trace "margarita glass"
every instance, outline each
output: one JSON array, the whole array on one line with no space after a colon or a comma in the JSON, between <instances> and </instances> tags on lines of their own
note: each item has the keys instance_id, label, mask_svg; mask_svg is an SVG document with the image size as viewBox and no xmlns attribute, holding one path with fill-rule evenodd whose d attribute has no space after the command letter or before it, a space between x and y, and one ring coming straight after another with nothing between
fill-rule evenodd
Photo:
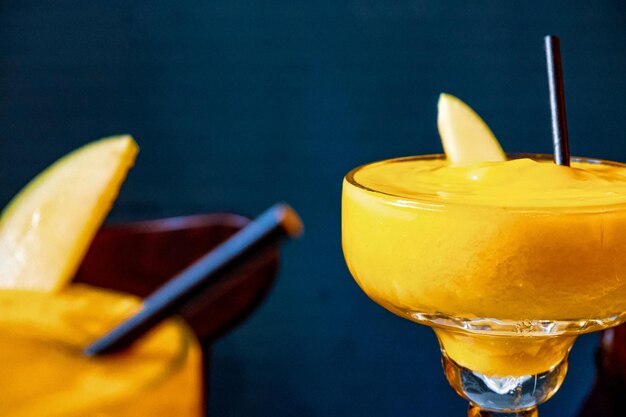
<instances>
[{"instance_id":1,"label":"margarita glass","mask_svg":"<svg viewBox=\"0 0 626 417\"><path fill-rule=\"evenodd\" d=\"M572 168L552 164L552 156L532 155L511 155L509 161L451 165L444 155L426 155L371 163L352 170L344 179L342 202L342 244L347 265L355 280L369 297L393 313L433 328L441 345L444 371L452 387L470 402L469 416L535 416L537 406L551 397L558 389L566 375L568 354L578 334L602 329L622 323L626 309L626 202L626 165L606 161L572 158Z\"/></svg>"}]
</instances>

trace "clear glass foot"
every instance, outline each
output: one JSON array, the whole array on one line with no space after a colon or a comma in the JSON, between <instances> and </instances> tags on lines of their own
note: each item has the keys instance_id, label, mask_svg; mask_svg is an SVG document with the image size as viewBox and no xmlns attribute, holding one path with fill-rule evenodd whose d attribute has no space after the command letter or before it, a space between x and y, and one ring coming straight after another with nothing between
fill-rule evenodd
<instances>
[{"instance_id":1,"label":"clear glass foot","mask_svg":"<svg viewBox=\"0 0 626 417\"><path fill-rule=\"evenodd\" d=\"M451 359L442 351L442 362L445 374L449 382L456 392L470 402L468 417L537 417L536 406L548 400L558 389L562 383L567 371L567 358L546 372L534 375L511 377L492 377L475 372L459 365Z\"/></svg>"},{"instance_id":2,"label":"clear glass foot","mask_svg":"<svg viewBox=\"0 0 626 417\"><path fill-rule=\"evenodd\" d=\"M538 417L538 413L536 407L528 410L516 412L498 412L481 410L479 407L471 403L468 410L468 417Z\"/></svg>"}]
</instances>

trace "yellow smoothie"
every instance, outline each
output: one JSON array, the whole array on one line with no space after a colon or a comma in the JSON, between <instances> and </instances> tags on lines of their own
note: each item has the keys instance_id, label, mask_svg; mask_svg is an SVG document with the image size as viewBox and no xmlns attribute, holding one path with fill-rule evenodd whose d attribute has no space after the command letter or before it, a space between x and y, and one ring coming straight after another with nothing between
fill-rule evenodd
<instances>
[{"instance_id":1,"label":"yellow smoothie","mask_svg":"<svg viewBox=\"0 0 626 417\"><path fill-rule=\"evenodd\" d=\"M626 309L626 166L610 162L573 162L571 168L556 165L550 160L539 161L527 158L506 161L451 165L441 154L384 161L363 166L352 171L343 182L343 247L349 269L362 289L373 299L395 313L417 321L428 322L425 317L444 317L435 324L435 330L448 356L463 366L493 376L529 375L545 371L562 361L579 331L596 329L604 324L592 320L615 323ZM490 332L474 327L465 335L444 324L446 318L476 323L481 319L518 324L512 331ZM586 323L588 327L569 332L552 331L548 325L538 330L535 324L523 325L530 321ZM569 336L546 336L550 334L568 332Z\"/></svg>"},{"instance_id":2,"label":"yellow smoothie","mask_svg":"<svg viewBox=\"0 0 626 417\"><path fill-rule=\"evenodd\" d=\"M81 285L71 285L56 294L11 290L0 290L0 388L0 414L15 417L101 417L172 416L199 417L201 413L201 359L198 344L181 319L168 320L124 352L96 358L85 358L80 351L89 343L126 317L139 305L138 300L129 296Z\"/></svg>"}]
</instances>

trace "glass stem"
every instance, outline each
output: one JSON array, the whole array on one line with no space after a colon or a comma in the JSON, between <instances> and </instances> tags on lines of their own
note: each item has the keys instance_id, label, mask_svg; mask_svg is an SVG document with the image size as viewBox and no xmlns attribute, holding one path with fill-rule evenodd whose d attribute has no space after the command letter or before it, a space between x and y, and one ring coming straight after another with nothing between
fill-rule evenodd
<instances>
[{"instance_id":1,"label":"glass stem","mask_svg":"<svg viewBox=\"0 0 626 417\"><path fill-rule=\"evenodd\" d=\"M512 412L508 412L488 411L482 410L476 405L471 402L468 411L468 417L538 417L538 413L537 408L534 408L522 411Z\"/></svg>"}]
</instances>

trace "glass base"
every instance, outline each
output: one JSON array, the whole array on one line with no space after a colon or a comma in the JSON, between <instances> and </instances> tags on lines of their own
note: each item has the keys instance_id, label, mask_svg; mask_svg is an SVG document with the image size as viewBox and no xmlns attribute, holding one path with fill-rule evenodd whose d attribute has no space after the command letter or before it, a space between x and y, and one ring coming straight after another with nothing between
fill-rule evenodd
<instances>
[{"instance_id":1,"label":"glass base","mask_svg":"<svg viewBox=\"0 0 626 417\"><path fill-rule=\"evenodd\" d=\"M538 413L536 408L518 412L497 412L481 410L479 407L471 403L468 410L468 417L538 417Z\"/></svg>"},{"instance_id":2,"label":"glass base","mask_svg":"<svg viewBox=\"0 0 626 417\"><path fill-rule=\"evenodd\" d=\"M510 377L490 377L460 366L446 355L442 349L442 362L445 374L449 382L456 392L471 403L468 415L472 417L493 417L536 416L536 406L548 400L558 389L562 383L567 371L567 358L547 371L539 374L533 375Z\"/></svg>"}]
</instances>

